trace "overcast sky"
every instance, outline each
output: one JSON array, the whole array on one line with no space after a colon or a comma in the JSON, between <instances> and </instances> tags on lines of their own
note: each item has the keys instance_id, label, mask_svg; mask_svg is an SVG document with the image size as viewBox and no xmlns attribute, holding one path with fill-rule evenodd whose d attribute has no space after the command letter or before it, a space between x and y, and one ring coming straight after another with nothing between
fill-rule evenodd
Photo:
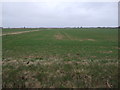
<instances>
[{"instance_id":1,"label":"overcast sky","mask_svg":"<svg viewBox=\"0 0 120 90\"><path fill-rule=\"evenodd\" d=\"M5 2L7 3L3 3L3 27L24 27L22 26L31 27L60 27L79 26L118 26L118 3L116 2Z\"/></svg>"}]
</instances>

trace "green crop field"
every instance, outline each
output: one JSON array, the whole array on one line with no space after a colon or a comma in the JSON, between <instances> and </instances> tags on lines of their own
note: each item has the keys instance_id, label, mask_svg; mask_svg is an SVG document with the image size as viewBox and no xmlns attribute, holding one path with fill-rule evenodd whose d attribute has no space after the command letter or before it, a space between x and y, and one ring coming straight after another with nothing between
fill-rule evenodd
<instances>
[{"instance_id":1,"label":"green crop field","mask_svg":"<svg viewBox=\"0 0 120 90\"><path fill-rule=\"evenodd\" d=\"M3 65L2 69L3 87L7 87L7 88L11 87L18 88L22 87L22 88L26 87L27 88L33 87L40 88L117 88L118 86L118 34L118 30L116 29L100 28L85 28L71 29L73 28L67 29L68 28L64 29L37 29L38 31L16 34L12 35L12 34L7 35L7 32L8 33L31 30L37 30L35 29L3 29L3 34L6 33L6 35L2 35L2 43L3 47L2 51Z\"/></svg>"}]
</instances>

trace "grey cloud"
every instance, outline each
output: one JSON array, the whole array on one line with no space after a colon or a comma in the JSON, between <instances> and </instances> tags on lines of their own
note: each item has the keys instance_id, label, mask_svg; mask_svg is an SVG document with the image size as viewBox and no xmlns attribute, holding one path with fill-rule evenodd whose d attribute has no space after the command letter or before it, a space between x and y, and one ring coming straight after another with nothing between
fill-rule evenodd
<instances>
[{"instance_id":1,"label":"grey cloud","mask_svg":"<svg viewBox=\"0 0 120 90\"><path fill-rule=\"evenodd\" d=\"M100 3L96 2L81 2L77 3L73 2L54 3L56 4L52 3L31 3L14 3L10 2L8 3L3 3L3 26L6 27L20 27L24 26L31 27L40 27L44 26L48 27L53 26L59 27L66 26L117 26L118 14L117 7L118 9L117 3L104 2Z\"/></svg>"}]
</instances>

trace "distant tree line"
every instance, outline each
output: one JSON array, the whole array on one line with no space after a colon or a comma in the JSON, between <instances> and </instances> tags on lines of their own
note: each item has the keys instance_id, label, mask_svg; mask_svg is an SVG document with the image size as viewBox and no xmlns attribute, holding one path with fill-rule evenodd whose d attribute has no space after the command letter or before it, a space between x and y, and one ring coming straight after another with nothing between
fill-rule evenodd
<instances>
[{"instance_id":1,"label":"distant tree line","mask_svg":"<svg viewBox=\"0 0 120 90\"><path fill-rule=\"evenodd\" d=\"M83 26L79 27L25 27L26 26L22 27L15 28L14 26L14 28L8 27L5 28L9 29L26 29L24 28L30 29L34 28L39 29L40 28L40 29L44 28L42 29L47 28L47 29L50 28L120 28L120 26L116 27L81 27ZM5 27L0 27L0 29L3 29Z\"/></svg>"}]
</instances>

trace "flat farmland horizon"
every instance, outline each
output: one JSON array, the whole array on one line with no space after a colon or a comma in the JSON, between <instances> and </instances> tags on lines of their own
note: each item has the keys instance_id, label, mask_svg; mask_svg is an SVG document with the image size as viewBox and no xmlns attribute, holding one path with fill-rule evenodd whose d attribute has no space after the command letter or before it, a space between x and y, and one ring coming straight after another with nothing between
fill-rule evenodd
<instances>
[{"instance_id":1,"label":"flat farmland horizon","mask_svg":"<svg viewBox=\"0 0 120 90\"><path fill-rule=\"evenodd\" d=\"M118 29L116 28L62 28L34 29L30 28L32 29L25 28L27 29L3 29L2 32L3 33L2 40L2 46L3 44L2 53L2 67L3 71L2 73L3 83L2 81L3 88L34 88L32 87L39 88L117 88L118 86L118 50L120 49L118 46Z\"/></svg>"}]
</instances>

